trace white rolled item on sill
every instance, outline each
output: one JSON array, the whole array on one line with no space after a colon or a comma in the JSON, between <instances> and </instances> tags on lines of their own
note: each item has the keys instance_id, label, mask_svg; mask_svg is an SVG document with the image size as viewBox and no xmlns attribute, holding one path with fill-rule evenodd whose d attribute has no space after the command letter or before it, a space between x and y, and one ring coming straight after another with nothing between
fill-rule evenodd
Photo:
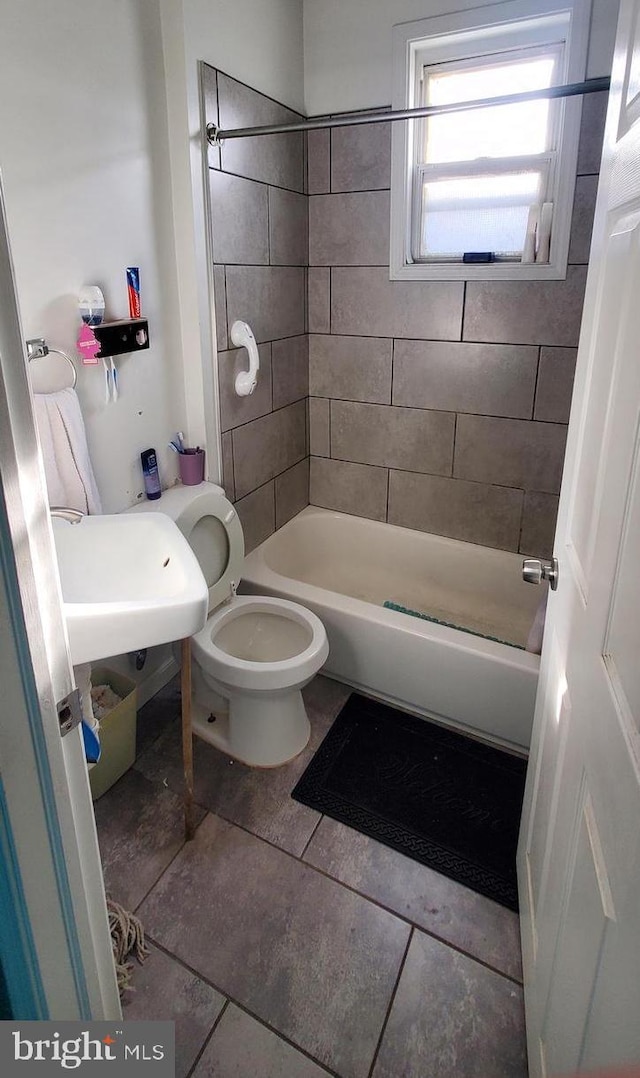
<instances>
[{"instance_id":1,"label":"white rolled item on sill","mask_svg":"<svg viewBox=\"0 0 640 1078\"><path fill-rule=\"evenodd\" d=\"M536 255L536 263L548 263L550 258L550 248L553 212L553 203L549 202L542 203L538 232L538 243Z\"/></svg>"},{"instance_id":2,"label":"white rolled item on sill","mask_svg":"<svg viewBox=\"0 0 640 1078\"><path fill-rule=\"evenodd\" d=\"M521 261L524 265L536 262L536 237L539 215L539 205L535 204L530 207L529 211Z\"/></svg>"}]
</instances>

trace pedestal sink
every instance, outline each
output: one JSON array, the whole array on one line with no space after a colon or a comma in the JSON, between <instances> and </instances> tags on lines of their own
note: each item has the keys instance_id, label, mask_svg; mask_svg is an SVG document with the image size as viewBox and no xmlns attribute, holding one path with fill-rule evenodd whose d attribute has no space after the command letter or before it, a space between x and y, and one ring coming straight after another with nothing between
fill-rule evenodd
<instances>
[{"instance_id":1,"label":"pedestal sink","mask_svg":"<svg viewBox=\"0 0 640 1078\"><path fill-rule=\"evenodd\" d=\"M55 517L52 522L62 588L63 610L66 621L73 665L95 661L114 655L189 637L203 628L207 618L208 592L206 583L196 558L186 540L173 521L159 513L85 516L77 524Z\"/></svg>"}]
</instances>

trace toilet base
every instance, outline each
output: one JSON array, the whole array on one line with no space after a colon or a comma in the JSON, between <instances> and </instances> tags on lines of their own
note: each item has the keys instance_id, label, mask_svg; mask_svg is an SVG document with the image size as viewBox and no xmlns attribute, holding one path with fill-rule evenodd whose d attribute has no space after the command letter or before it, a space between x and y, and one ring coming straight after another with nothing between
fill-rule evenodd
<instances>
[{"instance_id":1,"label":"toilet base","mask_svg":"<svg viewBox=\"0 0 640 1078\"><path fill-rule=\"evenodd\" d=\"M267 768L280 766L295 758L307 746L311 729L300 689L289 689L279 693L242 694L236 692L228 701L228 714L215 712L215 722L210 722L211 709L204 706L201 700L192 700L192 724L194 733L228 755L249 766Z\"/></svg>"}]
</instances>

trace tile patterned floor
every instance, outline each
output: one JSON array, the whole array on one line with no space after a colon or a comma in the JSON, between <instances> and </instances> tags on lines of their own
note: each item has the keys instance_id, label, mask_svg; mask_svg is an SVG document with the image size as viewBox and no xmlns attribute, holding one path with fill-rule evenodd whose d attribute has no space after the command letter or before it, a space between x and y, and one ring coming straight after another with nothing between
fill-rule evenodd
<instances>
[{"instance_id":1,"label":"tile patterned floor","mask_svg":"<svg viewBox=\"0 0 640 1078\"><path fill-rule=\"evenodd\" d=\"M182 839L179 695L173 682L139 713L139 756L134 766L95 806L107 890L142 918L153 950L143 967L134 968L134 990L123 1003L125 1019L170 1018L176 1021L177 1078L422 1078L527 1078L518 925L513 913L364 836L291 800L289 793L348 696L348 688L319 676L304 691L313 731L309 747L293 763L274 770L253 770L234 762L196 738L194 748L198 829L192 844Z\"/></svg>"}]
</instances>

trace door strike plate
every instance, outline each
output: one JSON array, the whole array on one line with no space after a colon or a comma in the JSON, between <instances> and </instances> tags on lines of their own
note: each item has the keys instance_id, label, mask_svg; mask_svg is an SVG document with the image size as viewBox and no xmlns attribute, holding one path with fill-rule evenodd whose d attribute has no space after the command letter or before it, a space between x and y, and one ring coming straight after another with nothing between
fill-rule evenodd
<instances>
[{"instance_id":1,"label":"door strike plate","mask_svg":"<svg viewBox=\"0 0 640 1078\"><path fill-rule=\"evenodd\" d=\"M80 724L82 717L81 703L79 690L76 688L72 692L57 703L57 710L61 736L63 737L78 726Z\"/></svg>"}]
</instances>

